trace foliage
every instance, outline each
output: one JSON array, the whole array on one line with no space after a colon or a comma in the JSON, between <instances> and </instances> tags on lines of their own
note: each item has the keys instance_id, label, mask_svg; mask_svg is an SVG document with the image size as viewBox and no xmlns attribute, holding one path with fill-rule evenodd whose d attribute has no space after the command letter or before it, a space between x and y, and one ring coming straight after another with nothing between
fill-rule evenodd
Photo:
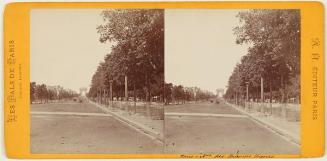
<instances>
[{"instance_id":1,"label":"foliage","mask_svg":"<svg viewBox=\"0 0 327 161\"><path fill-rule=\"evenodd\" d=\"M49 101L50 100L54 100L71 99L78 96L79 95L75 92L74 91L65 89L60 86L48 86L44 84L36 84L36 82L30 82L30 97L31 103L36 102L45 103Z\"/></svg>"},{"instance_id":2,"label":"foliage","mask_svg":"<svg viewBox=\"0 0 327 161\"><path fill-rule=\"evenodd\" d=\"M174 103L184 103L187 101L195 101L208 100L215 97L215 95L211 92L203 90L197 87L184 87L181 85L174 85L171 83L165 83L165 104Z\"/></svg>"},{"instance_id":3,"label":"foliage","mask_svg":"<svg viewBox=\"0 0 327 161\"><path fill-rule=\"evenodd\" d=\"M229 79L227 91L225 97L229 98L233 98L237 95L245 97L246 91L246 84L248 81L249 87L249 92L250 98L260 98L260 79L263 78L264 82L264 91L270 93L270 99L272 99L274 91L279 91L278 99L283 102L285 102L287 98L287 91L292 91L292 97L299 98L299 94L298 90L300 89L299 79L300 69L300 10L250 10L241 12L238 15L241 25L234 28L234 32L237 37L236 42L238 44L242 44L247 43L251 44L247 54L242 57L240 64L237 65Z\"/></svg>"},{"instance_id":4,"label":"foliage","mask_svg":"<svg viewBox=\"0 0 327 161\"><path fill-rule=\"evenodd\" d=\"M149 101L154 96L158 96L163 97L164 53L164 14L163 10L139 9L130 9L126 10L122 9L117 9L115 10L106 10L102 12L104 24L98 26L97 30L100 35L99 41L103 43L109 42L113 44L111 53L107 54L103 62L99 65L97 70L93 76L90 90L88 94L89 97L96 97L109 90L110 82L112 82L114 96L121 97L124 95L124 77L127 76L128 80L128 90L133 90L134 97L139 97Z\"/></svg>"}]
</instances>

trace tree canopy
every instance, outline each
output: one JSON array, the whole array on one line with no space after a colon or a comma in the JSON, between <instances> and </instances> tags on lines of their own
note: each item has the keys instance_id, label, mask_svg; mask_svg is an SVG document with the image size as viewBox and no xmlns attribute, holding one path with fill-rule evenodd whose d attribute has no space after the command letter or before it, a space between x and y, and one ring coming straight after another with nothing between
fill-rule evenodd
<instances>
[{"instance_id":1,"label":"tree canopy","mask_svg":"<svg viewBox=\"0 0 327 161\"><path fill-rule=\"evenodd\" d=\"M123 96L124 84L124 77L128 76L128 89L133 90L134 94L149 101L152 96L158 96L163 97L164 59L164 14L163 10L151 9L116 9L114 10L104 10L101 15L103 17L104 23L96 28L100 36L99 40L102 44L108 42L113 44L111 52L106 55L103 62L99 64L98 68L93 76L90 90L88 96L91 97L96 97L98 93L104 90L109 91L109 83L112 82L114 95L118 97Z\"/></svg>"},{"instance_id":2,"label":"tree canopy","mask_svg":"<svg viewBox=\"0 0 327 161\"><path fill-rule=\"evenodd\" d=\"M77 92L67 89L62 88L64 87L58 86L48 86L44 84L38 84L35 82L30 82L30 99L31 103L35 102L46 103L46 102L56 100L71 99L80 95L76 93Z\"/></svg>"},{"instance_id":3,"label":"tree canopy","mask_svg":"<svg viewBox=\"0 0 327 161\"><path fill-rule=\"evenodd\" d=\"M209 91L204 90L197 87L185 87L181 85L175 85L171 83L165 83L165 91L164 89L165 95L165 104L173 103L177 103L177 104L181 103L185 103L187 101L206 101L212 98L216 98L216 95L213 93Z\"/></svg>"},{"instance_id":4,"label":"tree canopy","mask_svg":"<svg viewBox=\"0 0 327 161\"><path fill-rule=\"evenodd\" d=\"M246 90L246 83L249 83L249 93L251 98L260 98L260 78L264 78L264 91L269 93L270 100L275 99L285 102L287 98L294 98L299 99L300 82L299 84L300 66L300 10L249 10L241 12L237 15L240 21L240 26L234 27L234 34L237 36L236 41L237 44L242 44L246 43L251 44L247 54L243 56L239 64L238 63L229 79L227 91L225 97L230 98L234 98L237 93L244 97Z\"/></svg>"}]
</instances>

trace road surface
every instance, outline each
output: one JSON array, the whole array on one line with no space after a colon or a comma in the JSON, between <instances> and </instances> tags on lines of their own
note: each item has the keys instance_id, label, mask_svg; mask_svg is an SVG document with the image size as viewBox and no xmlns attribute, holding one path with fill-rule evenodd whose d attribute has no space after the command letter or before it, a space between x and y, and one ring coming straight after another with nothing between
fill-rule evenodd
<instances>
[{"instance_id":1,"label":"road surface","mask_svg":"<svg viewBox=\"0 0 327 161\"><path fill-rule=\"evenodd\" d=\"M165 152L172 154L197 154L201 153L230 154L300 154L300 146L288 141L279 135L272 131L255 122L249 118L223 103L217 104L206 102L208 103L202 102L204 103L177 105L170 105L165 107Z\"/></svg>"},{"instance_id":2,"label":"road surface","mask_svg":"<svg viewBox=\"0 0 327 161\"><path fill-rule=\"evenodd\" d=\"M133 154L156 153L163 153L163 148L161 144L147 136L125 124L117 120L110 115L104 113L99 109L93 105L88 103L62 103L58 104L43 104L31 105L31 131L30 135L31 141L31 153L57 153L61 154L65 153L76 154L80 153L97 154Z\"/></svg>"}]
</instances>

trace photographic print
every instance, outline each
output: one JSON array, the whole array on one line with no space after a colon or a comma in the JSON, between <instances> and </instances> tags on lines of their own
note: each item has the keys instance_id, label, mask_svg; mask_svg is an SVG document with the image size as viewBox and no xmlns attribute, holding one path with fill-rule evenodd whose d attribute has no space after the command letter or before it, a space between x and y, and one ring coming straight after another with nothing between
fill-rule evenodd
<instances>
[{"instance_id":1,"label":"photographic print","mask_svg":"<svg viewBox=\"0 0 327 161\"><path fill-rule=\"evenodd\" d=\"M8 158L23 159L225 159L310 158L323 156L325 151L325 137L324 44L324 4L319 2L225 2L106 2L10 3L5 6L3 27L4 31L4 144Z\"/></svg>"},{"instance_id":2,"label":"photographic print","mask_svg":"<svg viewBox=\"0 0 327 161\"><path fill-rule=\"evenodd\" d=\"M164 79L164 10L156 9L33 9L30 13L31 68L30 87L30 149L31 153L64 154L140 154L163 153L163 123L164 113L163 109L164 99L163 95Z\"/></svg>"},{"instance_id":3,"label":"photographic print","mask_svg":"<svg viewBox=\"0 0 327 161\"><path fill-rule=\"evenodd\" d=\"M243 154L300 154L300 148L300 58L300 10L243 10L165 9L165 127L165 152L169 154L230 154L234 155Z\"/></svg>"},{"instance_id":4,"label":"photographic print","mask_svg":"<svg viewBox=\"0 0 327 161\"><path fill-rule=\"evenodd\" d=\"M300 10L237 10L207 9L203 10L191 9L42 9L33 9L31 13L31 79L30 83L31 153L49 153L134 154L242 154L300 154Z\"/></svg>"}]
</instances>

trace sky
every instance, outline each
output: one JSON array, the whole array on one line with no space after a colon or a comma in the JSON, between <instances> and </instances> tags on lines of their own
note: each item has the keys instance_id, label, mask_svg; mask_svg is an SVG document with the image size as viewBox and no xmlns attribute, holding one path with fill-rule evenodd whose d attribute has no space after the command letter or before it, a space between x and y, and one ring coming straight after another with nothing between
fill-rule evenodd
<instances>
[{"instance_id":1,"label":"sky","mask_svg":"<svg viewBox=\"0 0 327 161\"><path fill-rule=\"evenodd\" d=\"M89 88L92 77L98 66L99 62L104 60L104 56L111 51L111 45L107 43L100 43L99 40L100 35L97 32L96 27L104 22L100 14L102 10L98 9L32 9L30 16L30 29L31 33L30 38L31 45L30 54L31 61L30 70L30 80L38 83L39 84L44 83L47 85L59 85L65 88L77 91L82 87L86 87Z\"/></svg>"},{"instance_id":2,"label":"sky","mask_svg":"<svg viewBox=\"0 0 327 161\"><path fill-rule=\"evenodd\" d=\"M216 89L221 88L225 89L228 83L228 80L237 62L240 62L242 56L246 54L249 46L247 45L237 45L235 42L236 38L233 33L233 28L239 25L239 20L236 16L240 10L228 10L184 9L170 9L165 11L165 81L169 83L179 84L185 86L191 87L196 86L209 91L216 93Z\"/></svg>"},{"instance_id":3,"label":"sky","mask_svg":"<svg viewBox=\"0 0 327 161\"><path fill-rule=\"evenodd\" d=\"M169 9L165 11L165 81L191 87L196 86L214 92L218 88L223 88L227 85L228 79L236 63L240 61L242 55L246 55L248 46L243 46L235 44L235 38L232 29L240 23L236 16L237 10L176 9ZM30 39L31 80L39 84L44 83L48 85L59 85L77 91L82 87L90 87L91 79L100 61L103 61L105 55L111 51L111 44L107 43L100 43L96 27L104 22L101 16L101 9L32 9L30 16Z\"/></svg>"}]
</instances>

